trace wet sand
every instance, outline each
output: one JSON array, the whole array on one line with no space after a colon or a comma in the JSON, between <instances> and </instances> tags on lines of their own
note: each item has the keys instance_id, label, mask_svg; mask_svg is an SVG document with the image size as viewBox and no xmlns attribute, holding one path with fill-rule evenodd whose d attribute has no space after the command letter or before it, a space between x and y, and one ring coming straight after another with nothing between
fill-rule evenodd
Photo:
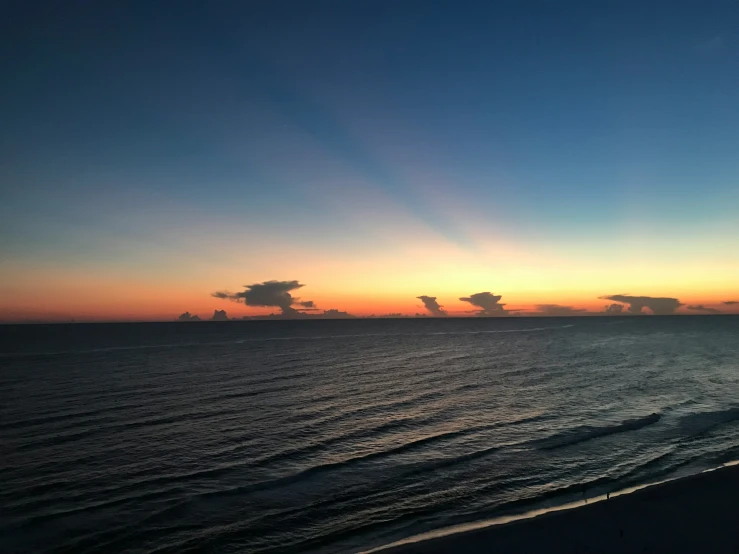
<instances>
[{"instance_id":1,"label":"wet sand","mask_svg":"<svg viewBox=\"0 0 739 554\"><path fill-rule=\"evenodd\" d=\"M397 546L382 550L383 554L488 553L653 553L739 553L739 464L655 485L605 500L566 510L547 513L536 517Z\"/></svg>"}]
</instances>

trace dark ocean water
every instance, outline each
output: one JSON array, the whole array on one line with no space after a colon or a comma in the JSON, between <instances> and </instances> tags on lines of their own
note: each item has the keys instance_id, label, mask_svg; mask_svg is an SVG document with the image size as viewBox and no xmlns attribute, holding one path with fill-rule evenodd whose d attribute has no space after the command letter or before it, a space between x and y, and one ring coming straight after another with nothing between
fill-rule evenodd
<instances>
[{"instance_id":1,"label":"dark ocean water","mask_svg":"<svg viewBox=\"0 0 739 554\"><path fill-rule=\"evenodd\" d=\"M644 317L325 321L26 326L0 326L0 550L4 552L355 552L436 528L562 502L709 467L739 457L739 317Z\"/></svg>"}]
</instances>

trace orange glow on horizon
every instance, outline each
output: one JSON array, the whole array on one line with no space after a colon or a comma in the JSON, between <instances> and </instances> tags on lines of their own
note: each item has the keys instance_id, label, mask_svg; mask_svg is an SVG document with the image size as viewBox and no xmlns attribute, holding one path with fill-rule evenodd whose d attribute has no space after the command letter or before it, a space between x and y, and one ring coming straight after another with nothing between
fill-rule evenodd
<instances>
[{"instance_id":1,"label":"orange glow on horizon","mask_svg":"<svg viewBox=\"0 0 739 554\"><path fill-rule=\"evenodd\" d=\"M212 297L211 293L218 290L241 291L243 285L283 277L299 276L304 287L292 291L293 298L313 301L320 310L335 309L358 316L425 313L419 295L434 296L451 316L474 315L475 307L458 298L485 291L500 295L508 310L521 310L522 315L533 315L538 304L553 304L600 313L609 302L599 297L614 294L677 298L685 305L701 305L728 313L739 313L739 304L726 305L721 302L739 299L735 276L739 274L739 263L709 260L701 264L681 260L666 262L625 261L616 266L594 266L577 259L540 258L533 252L519 255L514 263L467 252L448 244L445 249L419 244L417 249L401 248L396 252L355 258L341 263L335 258L300 256L289 260L294 267L290 270L283 256L273 265L255 274L239 263L181 265L176 259L159 269L131 267L62 268L51 265L0 262L4 277L0 285L0 321L46 320L50 321L89 320L172 320L185 311L209 320L215 310L226 310L230 318L279 313L279 308L254 307ZM684 305L677 313L692 313Z\"/></svg>"}]
</instances>

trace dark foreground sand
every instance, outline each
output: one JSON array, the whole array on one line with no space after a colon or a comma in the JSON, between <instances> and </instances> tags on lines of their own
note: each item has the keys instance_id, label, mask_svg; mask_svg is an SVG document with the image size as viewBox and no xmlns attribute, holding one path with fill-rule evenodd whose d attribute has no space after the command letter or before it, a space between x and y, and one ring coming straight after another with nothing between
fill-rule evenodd
<instances>
[{"instance_id":1,"label":"dark foreground sand","mask_svg":"<svg viewBox=\"0 0 739 554\"><path fill-rule=\"evenodd\" d=\"M739 554L739 466L736 465L652 486L602 501L563 511L548 513L537 517L398 546L383 550L382 554L439 553L606 553L726 553Z\"/></svg>"}]
</instances>

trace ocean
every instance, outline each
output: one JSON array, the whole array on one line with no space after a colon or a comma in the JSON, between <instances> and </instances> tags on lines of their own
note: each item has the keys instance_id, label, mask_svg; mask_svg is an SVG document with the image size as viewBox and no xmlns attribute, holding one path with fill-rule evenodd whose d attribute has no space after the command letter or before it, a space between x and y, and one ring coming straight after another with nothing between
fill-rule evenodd
<instances>
[{"instance_id":1,"label":"ocean","mask_svg":"<svg viewBox=\"0 0 739 554\"><path fill-rule=\"evenodd\" d=\"M739 316L430 319L37 325L0 326L0 552L153 552L340 553L361 551L436 529L568 502L647 482L693 473L739 457Z\"/></svg>"}]
</instances>

